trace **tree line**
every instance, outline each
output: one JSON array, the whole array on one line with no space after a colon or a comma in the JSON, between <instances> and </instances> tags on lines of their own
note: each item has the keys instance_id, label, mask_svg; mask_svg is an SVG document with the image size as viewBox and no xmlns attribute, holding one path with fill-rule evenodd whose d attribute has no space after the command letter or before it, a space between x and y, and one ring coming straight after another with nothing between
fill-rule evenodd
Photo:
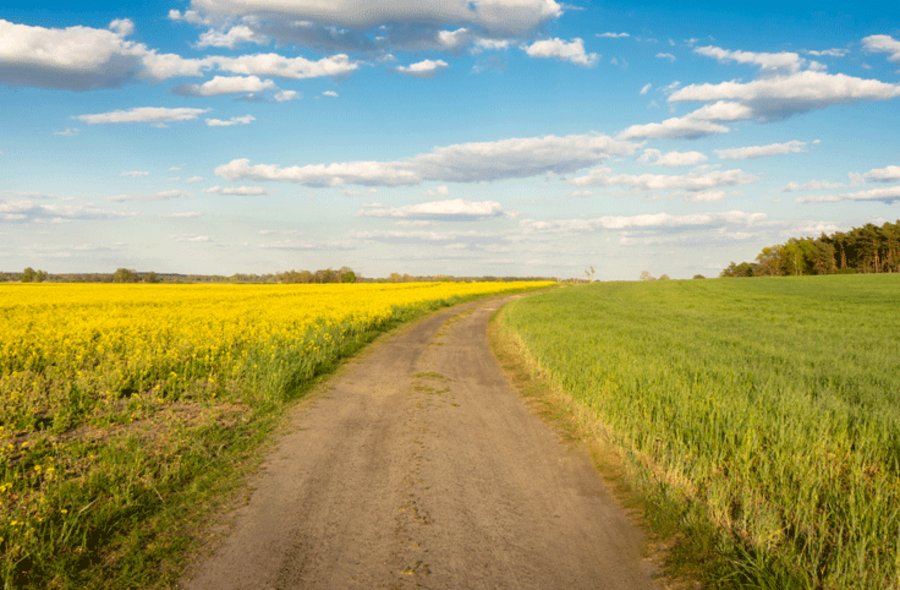
<instances>
[{"instance_id":1,"label":"tree line","mask_svg":"<svg viewBox=\"0 0 900 590\"><path fill-rule=\"evenodd\" d=\"M730 263L719 275L725 277L777 276L834 274L839 273L885 273L900 272L900 220L893 223L887 222L879 226L870 223L844 232L838 232L828 235L822 233L819 237L791 238L785 243L764 247L753 262Z\"/></svg>"}]
</instances>

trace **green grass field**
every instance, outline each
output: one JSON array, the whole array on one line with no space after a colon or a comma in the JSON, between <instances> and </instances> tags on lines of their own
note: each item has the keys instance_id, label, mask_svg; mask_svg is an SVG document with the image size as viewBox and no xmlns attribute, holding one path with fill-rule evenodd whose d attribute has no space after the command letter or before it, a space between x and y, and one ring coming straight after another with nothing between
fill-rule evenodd
<instances>
[{"instance_id":1,"label":"green grass field","mask_svg":"<svg viewBox=\"0 0 900 590\"><path fill-rule=\"evenodd\" d=\"M559 289L517 301L503 309L501 323L512 330L547 377L603 423L612 442L628 460L653 521L674 523L679 531L672 554L701 563L704 577L715 586L782 588L897 588L900 559L900 275L604 283Z\"/></svg>"}]
</instances>

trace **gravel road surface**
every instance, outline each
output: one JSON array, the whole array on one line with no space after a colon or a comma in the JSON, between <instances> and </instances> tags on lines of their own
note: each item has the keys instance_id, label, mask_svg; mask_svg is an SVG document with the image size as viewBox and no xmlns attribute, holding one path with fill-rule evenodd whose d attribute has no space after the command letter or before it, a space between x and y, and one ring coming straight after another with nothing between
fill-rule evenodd
<instances>
[{"instance_id":1,"label":"gravel road surface","mask_svg":"<svg viewBox=\"0 0 900 590\"><path fill-rule=\"evenodd\" d=\"M488 347L486 329L490 316L506 300L494 299L464 304L438 312L384 337L353 360L292 411L288 426L252 483L246 502L227 515L203 557L190 567L181 584L186 589L390 588L633 589L657 588L651 564L641 557L642 536L612 499L583 450L572 448L528 409L520 395L512 389Z\"/></svg>"}]
</instances>

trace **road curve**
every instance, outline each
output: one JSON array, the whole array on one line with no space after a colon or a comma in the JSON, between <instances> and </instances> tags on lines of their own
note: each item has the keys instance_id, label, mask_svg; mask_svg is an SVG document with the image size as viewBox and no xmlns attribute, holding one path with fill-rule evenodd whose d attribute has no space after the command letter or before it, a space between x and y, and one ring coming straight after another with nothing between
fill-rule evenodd
<instances>
[{"instance_id":1,"label":"road curve","mask_svg":"<svg viewBox=\"0 0 900 590\"><path fill-rule=\"evenodd\" d=\"M363 588L601 588L606 590L656 588L650 564L641 558L642 537L610 497L583 450L572 449L530 411L509 384L487 345L486 326L489 318L504 300L495 299L465 304L435 313L382 339L352 361L291 413L289 427L253 481L246 503L225 517L228 532L208 547L205 556L190 566L180 584L186 589Z\"/></svg>"}]
</instances>

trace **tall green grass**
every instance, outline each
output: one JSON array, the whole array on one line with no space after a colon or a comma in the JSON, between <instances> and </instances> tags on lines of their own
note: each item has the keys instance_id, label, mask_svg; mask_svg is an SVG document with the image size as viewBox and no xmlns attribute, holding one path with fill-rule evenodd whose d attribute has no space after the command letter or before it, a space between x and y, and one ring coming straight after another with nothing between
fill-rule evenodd
<instances>
[{"instance_id":1,"label":"tall green grass","mask_svg":"<svg viewBox=\"0 0 900 590\"><path fill-rule=\"evenodd\" d=\"M500 319L517 334L544 372L606 425L612 441L629 457L651 505L686 533L675 548L705 562L707 579L717 586L780 588L897 588L900 559L900 275L605 283L560 289L517 301L506 307Z\"/></svg>"}]
</instances>

